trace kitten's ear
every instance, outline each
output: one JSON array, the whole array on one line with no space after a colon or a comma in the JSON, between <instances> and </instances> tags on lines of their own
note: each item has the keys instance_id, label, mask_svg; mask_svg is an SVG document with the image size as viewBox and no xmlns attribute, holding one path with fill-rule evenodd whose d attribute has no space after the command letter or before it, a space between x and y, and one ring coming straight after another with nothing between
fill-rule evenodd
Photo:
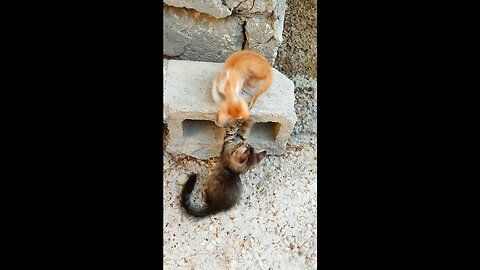
<instances>
[{"instance_id":1,"label":"kitten's ear","mask_svg":"<svg viewBox=\"0 0 480 270\"><path fill-rule=\"evenodd\" d=\"M267 153L266 151L261 151L263 152L256 153L257 161L258 163L265 157Z\"/></svg>"}]
</instances>

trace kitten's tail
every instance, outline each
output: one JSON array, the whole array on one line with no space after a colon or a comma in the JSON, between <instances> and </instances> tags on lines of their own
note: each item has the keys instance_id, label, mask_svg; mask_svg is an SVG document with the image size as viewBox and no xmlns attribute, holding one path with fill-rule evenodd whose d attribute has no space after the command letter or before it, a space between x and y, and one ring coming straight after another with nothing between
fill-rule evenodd
<instances>
[{"instance_id":1,"label":"kitten's tail","mask_svg":"<svg viewBox=\"0 0 480 270\"><path fill-rule=\"evenodd\" d=\"M271 68L272 67L267 67L269 68L268 73L262 85L258 90L259 95L260 94L265 92L271 87L273 79L273 72Z\"/></svg>"},{"instance_id":2,"label":"kitten's tail","mask_svg":"<svg viewBox=\"0 0 480 270\"><path fill-rule=\"evenodd\" d=\"M184 185L181 194L181 204L185 209L187 213L196 217L204 217L209 215L212 214L211 210L207 207L203 209L197 209L193 208L190 201L190 197L195 185L197 176L196 174L191 174L188 179L186 183Z\"/></svg>"}]
</instances>

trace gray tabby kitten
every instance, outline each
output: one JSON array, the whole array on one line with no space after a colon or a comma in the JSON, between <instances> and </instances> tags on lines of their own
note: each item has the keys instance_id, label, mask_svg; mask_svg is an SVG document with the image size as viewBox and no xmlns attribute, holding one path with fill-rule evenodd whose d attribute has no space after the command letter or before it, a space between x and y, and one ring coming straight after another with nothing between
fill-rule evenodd
<instances>
[{"instance_id":1,"label":"gray tabby kitten","mask_svg":"<svg viewBox=\"0 0 480 270\"><path fill-rule=\"evenodd\" d=\"M241 196L242 186L240 174L247 172L250 169L259 164L261 160L265 157L266 151L255 153L253 148L245 141L254 123L250 120L246 121L238 120L230 125L226 130L223 147L220 156L219 162L213 172L208 176L205 191L207 207L199 209L193 207L190 201L191 194L194 188L197 178L197 174L191 174L183 187L181 195L181 204L189 214L198 217L203 217L223 211L228 210L236 204Z\"/></svg>"}]
</instances>

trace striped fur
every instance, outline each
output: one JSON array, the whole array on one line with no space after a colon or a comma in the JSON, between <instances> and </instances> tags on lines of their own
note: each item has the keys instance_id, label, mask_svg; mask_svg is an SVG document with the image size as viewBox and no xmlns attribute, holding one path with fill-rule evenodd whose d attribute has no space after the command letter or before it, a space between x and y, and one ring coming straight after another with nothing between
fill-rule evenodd
<instances>
[{"instance_id":1,"label":"striped fur","mask_svg":"<svg viewBox=\"0 0 480 270\"><path fill-rule=\"evenodd\" d=\"M191 174L183 188L181 195L181 203L188 214L198 217L202 217L228 210L236 204L240 198L242 187L240 175L259 164L261 160L265 157L266 152L255 153L253 148L248 144L246 140L254 122L237 120L232 123L226 130L224 142L219 162L213 172L208 176L205 191L207 207L201 208L197 208L192 205L190 200L191 194L194 188L197 178L197 174Z\"/></svg>"}]
</instances>

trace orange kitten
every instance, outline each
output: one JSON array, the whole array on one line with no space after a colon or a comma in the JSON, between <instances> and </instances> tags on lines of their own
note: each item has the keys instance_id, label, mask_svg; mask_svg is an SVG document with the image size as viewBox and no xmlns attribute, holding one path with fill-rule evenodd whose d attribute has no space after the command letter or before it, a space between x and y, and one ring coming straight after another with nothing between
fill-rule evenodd
<instances>
[{"instance_id":1,"label":"orange kitten","mask_svg":"<svg viewBox=\"0 0 480 270\"><path fill-rule=\"evenodd\" d=\"M242 50L231 55L225 62L222 70L215 77L212 87L212 95L216 103L220 105L218 120L219 124L226 125L229 121L241 118L245 120L249 120L249 111L254 106L257 101L258 97L269 89L272 83L272 79L273 73L272 68L266 58L252 51L246 50ZM248 109L246 103L240 96L240 90L246 85L246 91L251 97ZM256 85L263 80L263 84L257 90Z\"/></svg>"}]
</instances>

